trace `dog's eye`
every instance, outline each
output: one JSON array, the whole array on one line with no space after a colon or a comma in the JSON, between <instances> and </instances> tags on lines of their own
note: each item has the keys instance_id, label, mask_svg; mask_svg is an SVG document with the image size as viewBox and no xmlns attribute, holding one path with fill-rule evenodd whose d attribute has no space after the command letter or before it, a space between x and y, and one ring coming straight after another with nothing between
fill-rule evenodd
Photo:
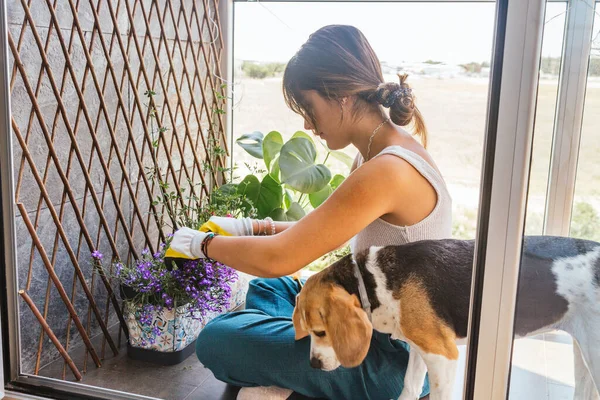
<instances>
[{"instance_id":1,"label":"dog's eye","mask_svg":"<svg viewBox=\"0 0 600 400\"><path fill-rule=\"evenodd\" d=\"M327 334L326 333L325 331L314 331L316 332L312 332L318 337L323 337Z\"/></svg>"}]
</instances>

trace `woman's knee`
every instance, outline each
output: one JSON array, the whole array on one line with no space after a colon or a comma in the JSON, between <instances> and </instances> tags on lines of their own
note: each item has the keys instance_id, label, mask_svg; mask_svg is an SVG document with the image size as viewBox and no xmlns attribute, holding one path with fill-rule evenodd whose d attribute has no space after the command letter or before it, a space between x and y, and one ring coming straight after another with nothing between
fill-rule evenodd
<instances>
[{"instance_id":1,"label":"woman's knee","mask_svg":"<svg viewBox=\"0 0 600 400\"><path fill-rule=\"evenodd\" d=\"M199 360L204 366L212 370L216 363L221 365L226 361L227 357L226 353L233 345L231 338L235 328L227 319L228 315L226 314L218 317L214 320L208 323L201 331L196 341L196 353Z\"/></svg>"},{"instance_id":2,"label":"woman's knee","mask_svg":"<svg viewBox=\"0 0 600 400\"><path fill-rule=\"evenodd\" d=\"M246 309L257 309L262 311L271 316L282 316L287 315L291 316L295 302L295 297L298 292L298 288L294 286L294 282L288 277L280 278L258 278L250 281L248 291L246 297Z\"/></svg>"},{"instance_id":3,"label":"woman's knee","mask_svg":"<svg viewBox=\"0 0 600 400\"><path fill-rule=\"evenodd\" d=\"M268 344L271 348L272 331L269 327L280 327L281 321L270 323L270 317L257 310L245 310L222 315L214 319L201 331L196 343L196 353L200 362L214 374L217 379L234 385L245 386L256 384L256 368L247 368L248 365L261 366L268 355L264 345Z\"/></svg>"},{"instance_id":4,"label":"woman's knee","mask_svg":"<svg viewBox=\"0 0 600 400\"><path fill-rule=\"evenodd\" d=\"M287 281L288 277L283 277L279 278L256 278L252 279L249 283L249 290L259 291L263 291L265 290L270 291L274 291L279 292L288 285Z\"/></svg>"}]
</instances>

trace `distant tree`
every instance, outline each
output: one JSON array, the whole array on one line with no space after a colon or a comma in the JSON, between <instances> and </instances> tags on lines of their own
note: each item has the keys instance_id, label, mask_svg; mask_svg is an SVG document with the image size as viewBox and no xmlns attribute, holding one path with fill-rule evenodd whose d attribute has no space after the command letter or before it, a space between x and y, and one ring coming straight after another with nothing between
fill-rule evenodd
<instances>
[{"instance_id":1,"label":"distant tree","mask_svg":"<svg viewBox=\"0 0 600 400\"><path fill-rule=\"evenodd\" d=\"M427 61L423 62L427 64L438 65L444 63L440 61L428 60Z\"/></svg>"},{"instance_id":2,"label":"distant tree","mask_svg":"<svg viewBox=\"0 0 600 400\"><path fill-rule=\"evenodd\" d=\"M267 77L271 77L283 72L286 64L280 63L268 63L264 64L255 62L247 61L243 61L241 68L245 75L251 78L258 79L263 79Z\"/></svg>"}]
</instances>

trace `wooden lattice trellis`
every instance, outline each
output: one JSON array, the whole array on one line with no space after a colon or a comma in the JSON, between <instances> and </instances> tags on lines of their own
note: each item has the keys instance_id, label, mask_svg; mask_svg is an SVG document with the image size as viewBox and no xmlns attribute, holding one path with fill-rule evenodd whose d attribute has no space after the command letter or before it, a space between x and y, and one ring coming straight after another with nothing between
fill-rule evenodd
<instances>
[{"instance_id":1,"label":"wooden lattice trellis","mask_svg":"<svg viewBox=\"0 0 600 400\"><path fill-rule=\"evenodd\" d=\"M227 148L222 114L224 90L220 65L223 46L217 0L17 0L9 3L9 43L12 71L10 84L16 190L19 276L21 317L22 368L26 372L38 374L41 366L60 354L65 358L64 379L68 365L79 380L81 364L86 372L88 353L99 367L107 344L115 354L119 348L110 331L111 324L124 324L109 269L111 259L132 260L144 246L154 252L168 231L163 232L165 210L154 204L153 200L163 189L148 173L148 168L159 167L160 179L178 191L184 187L201 199L219 177L216 168L206 168L206 164L224 166L225 160L209 151L212 142ZM69 350L82 341L87 349L83 360L71 360ZM104 267L93 268L90 253L96 249L104 253ZM104 335L100 351L94 348L91 337L98 334Z\"/></svg>"}]
</instances>

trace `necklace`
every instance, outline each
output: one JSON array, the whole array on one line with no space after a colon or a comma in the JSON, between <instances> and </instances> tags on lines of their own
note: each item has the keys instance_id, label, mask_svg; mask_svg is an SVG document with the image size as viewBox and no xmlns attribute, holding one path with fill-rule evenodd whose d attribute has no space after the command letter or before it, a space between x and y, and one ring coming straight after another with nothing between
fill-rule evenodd
<instances>
[{"instance_id":1,"label":"necklace","mask_svg":"<svg viewBox=\"0 0 600 400\"><path fill-rule=\"evenodd\" d=\"M376 127L372 133L372 134L369 139L367 156L365 162L368 161L369 161L372 141L374 137L379 130L385 123L389 121L389 118L386 118Z\"/></svg>"}]
</instances>

